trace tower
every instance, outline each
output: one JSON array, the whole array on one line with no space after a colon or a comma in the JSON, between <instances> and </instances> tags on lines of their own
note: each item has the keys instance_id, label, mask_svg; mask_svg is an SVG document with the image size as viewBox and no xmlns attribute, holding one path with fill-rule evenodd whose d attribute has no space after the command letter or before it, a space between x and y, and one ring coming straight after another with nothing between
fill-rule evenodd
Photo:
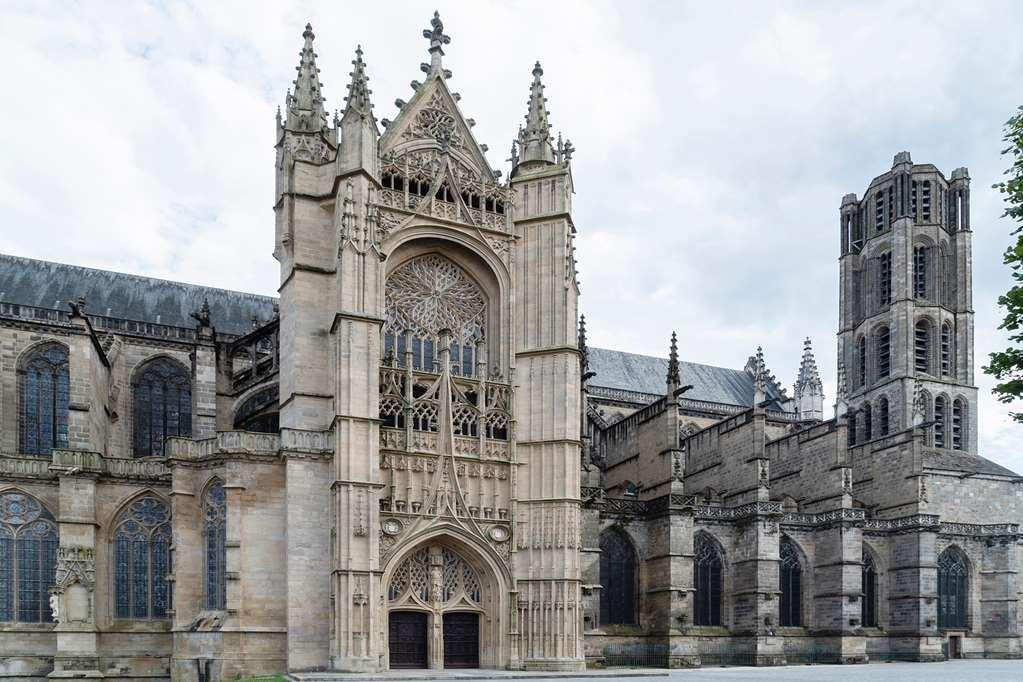
<instances>
[{"instance_id":1,"label":"tower","mask_svg":"<svg viewBox=\"0 0 1023 682\"><path fill-rule=\"evenodd\" d=\"M841 213L839 364L845 368L848 390L849 440L858 444L912 427L915 395L923 407L929 446L977 454L977 390L974 384L971 232L969 214L969 176L966 168L956 168L948 178L932 164L914 164L908 152L897 153L890 171L872 180L861 200L853 193L842 198Z\"/></svg>"}]
</instances>

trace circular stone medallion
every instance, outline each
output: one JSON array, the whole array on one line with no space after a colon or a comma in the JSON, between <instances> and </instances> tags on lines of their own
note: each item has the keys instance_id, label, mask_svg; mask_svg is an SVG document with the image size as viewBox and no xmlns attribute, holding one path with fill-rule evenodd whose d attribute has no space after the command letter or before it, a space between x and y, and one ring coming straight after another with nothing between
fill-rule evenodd
<instances>
[{"instance_id":1,"label":"circular stone medallion","mask_svg":"<svg viewBox=\"0 0 1023 682\"><path fill-rule=\"evenodd\" d=\"M392 536L398 535L403 529L403 524L397 519L392 518L384 521L382 525L382 529L385 534Z\"/></svg>"},{"instance_id":2,"label":"circular stone medallion","mask_svg":"<svg viewBox=\"0 0 1023 682\"><path fill-rule=\"evenodd\" d=\"M491 539L496 542L505 542L509 537L509 531L507 527L498 525L490 527L488 533Z\"/></svg>"}]
</instances>

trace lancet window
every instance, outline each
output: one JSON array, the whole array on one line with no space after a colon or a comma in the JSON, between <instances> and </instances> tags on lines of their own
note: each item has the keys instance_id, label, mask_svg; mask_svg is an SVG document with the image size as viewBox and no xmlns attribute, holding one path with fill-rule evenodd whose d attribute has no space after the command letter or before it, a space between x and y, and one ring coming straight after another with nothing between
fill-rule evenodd
<instances>
[{"instance_id":1,"label":"lancet window","mask_svg":"<svg viewBox=\"0 0 1023 682\"><path fill-rule=\"evenodd\" d=\"M781 593L780 602L780 626L802 626L802 582L802 569L797 549L791 540L785 537L780 542L779 588Z\"/></svg>"},{"instance_id":2,"label":"lancet window","mask_svg":"<svg viewBox=\"0 0 1023 682\"><path fill-rule=\"evenodd\" d=\"M167 578L170 571L169 551L171 538L170 511L167 505L156 497L146 496L133 502L118 520L115 535L115 613L117 618L146 619L159 619L167 617L170 593Z\"/></svg>"},{"instance_id":3,"label":"lancet window","mask_svg":"<svg viewBox=\"0 0 1023 682\"><path fill-rule=\"evenodd\" d=\"M891 294L892 290L891 283L892 279L891 274L891 252L885 252L879 257L878 264L878 279L879 303L881 307L889 306L891 302Z\"/></svg>"},{"instance_id":4,"label":"lancet window","mask_svg":"<svg viewBox=\"0 0 1023 682\"><path fill-rule=\"evenodd\" d=\"M926 373L930 371L930 323L926 320L920 320L915 324L914 335L914 365L916 371Z\"/></svg>"},{"instance_id":5,"label":"lancet window","mask_svg":"<svg viewBox=\"0 0 1023 682\"><path fill-rule=\"evenodd\" d=\"M49 590L54 584L55 578L58 531L52 514L35 498L16 491L9 491L0 495L0 622L19 622L38 623L50 621Z\"/></svg>"},{"instance_id":6,"label":"lancet window","mask_svg":"<svg viewBox=\"0 0 1023 682\"><path fill-rule=\"evenodd\" d=\"M600 621L601 625L616 624L636 624L637 563L636 555L631 543L621 530L609 529L600 534L599 544L601 552L600 561L600 579L602 588L600 595Z\"/></svg>"},{"instance_id":7,"label":"lancet window","mask_svg":"<svg viewBox=\"0 0 1023 682\"><path fill-rule=\"evenodd\" d=\"M20 403L19 416L21 452L28 455L49 456L54 448L68 448L69 384L69 373L68 350L63 344L49 343L38 347L25 358L20 369Z\"/></svg>"},{"instance_id":8,"label":"lancet window","mask_svg":"<svg viewBox=\"0 0 1023 682\"><path fill-rule=\"evenodd\" d=\"M212 610L222 610L226 608L226 492L221 482L216 482L206 488L203 500L203 529L205 572L205 608Z\"/></svg>"},{"instance_id":9,"label":"lancet window","mask_svg":"<svg viewBox=\"0 0 1023 682\"><path fill-rule=\"evenodd\" d=\"M968 584L969 571L966 560L961 551L954 547L950 547L941 553L938 560L938 620L939 628L968 628L967 608Z\"/></svg>"},{"instance_id":10,"label":"lancet window","mask_svg":"<svg viewBox=\"0 0 1023 682\"><path fill-rule=\"evenodd\" d=\"M862 584L863 596L862 623L864 627L878 627L877 606L878 602L877 589L877 572L875 564L870 554L864 551L862 561Z\"/></svg>"},{"instance_id":11,"label":"lancet window","mask_svg":"<svg viewBox=\"0 0 1023 682\"><path fill-rule=\"evenodd\" d=\"M695 602L694 625L721 626L723 582L723 562L720 550L716 542L705 533L698 533L694 540L694 566Z\"/></svg>"},{"instance_id":12,"label":"lancet window","mask_svg":"<svg viewBox=\"0 0 1023 682\"><path fill-rule=\"evenodd\" d=\"M192 400L189 374L183 366L167 358L157 358L148 362L133 380L134 451L135 457L163 456L166 438L177 436L190 437L192 432L191 422Z\"/></svg>"},{"instance_id":13,"label":"lancet window","mask_svg":"<svg viewBox=\"0 0 1023 682\"><path fill-rule=\"evenodd\" d=\"M885 397L881 397L878 401L878 435L882 437L888 435L890 426L889 419L889 400Z\"/></svg>"},{"instance_id":14,"label":"lancet window","mask_svg":"<svg viewBox=\"0 0 1023 682\"><path fill-rule=\"evenodd\" d=\"M888 327L884 326L879 329L876 334L877 375L879 379L887 378L890 374L890 331Z\"/></svg>"},{"instance_id":15,"label":"lancet window","mask_svg":"<svg viewBox=\"0 0 1023 682\"><path fill-rule=\"evenodd\" d=\"M915 298L927 298L927 292L928 247L922 246L915 246L913 252L913 294Z\"/></svg>"},{"instance_id":16,"label":"lancet window","mask_svg":"<svg viewBox=\"0 0 1023 682\"><path fill-rule=\"evenodd\" d=\"M934 443L935 447L945 448L946 442L946 422L947 404L944 396L939 396L935 399L934 406L934 425L933 429L934 435Z\"/></svg>"},{"instance_id":17,"label":"lancet window","mask_svg":"<svg viewBox=\"0 0 1023 682\"><path fill-rule=\"evenodd\" d=\"M964 449L966 426L966 419L967 411L966 404L962 399L956 398L952 404L952 417L951 421L952 431L952 448L956 450L960 450Z\"/></svg>"},{"instance_id":18,"label":"lancet window","mask_svg":"<svg viewBox=\"0 0 1023 682\"><path fill-rule=\"evenodd\" d=\"M950 323L944 322L941 328L940 348L941 358L941 372L942 376L948 376L952 374L951 351L951 339L952 335Z\"/></svg>"}]
</instances>

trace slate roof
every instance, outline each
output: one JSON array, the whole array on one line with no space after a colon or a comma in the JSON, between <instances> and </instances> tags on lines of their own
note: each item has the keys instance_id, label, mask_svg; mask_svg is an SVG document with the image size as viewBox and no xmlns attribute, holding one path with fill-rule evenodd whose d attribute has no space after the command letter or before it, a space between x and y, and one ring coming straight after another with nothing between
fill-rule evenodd
<instances>
[{"instance_id":1,"label":"slate roof","mask_svg":"<svg viewBox=\"0 0 1023 682\"><path fill-rule=\"evenodd\" d=\"M83 267L0 254L0 302L68 311L67 303L83 295L87 300L87 314L191 328L196 324L188 313L198 310L205 297L209 301L212 322L218 331L230 334L243 334L251 330L254 316L264 321L272 318L274 298L246 293Z\"/></svg>"},{"instance_id":2,"label":"slate roof","mask_svg":"<svg viewBox=\"0 0 1023 682\"><path fill-rule=\"evenodd\" d=\"M655 395L665 395L668 359L613 350L590 347L589 352L589 368L597 374L589 382L590 386L624 390ZM694 387L683 395L685 399L749 407L753 404L753 377L743 369L731 369L684 361L680 361L680 375L682 385L690 384ZM772 387L769 391L769 397L778 398L777 392Z\"/></svg>"},{"instance_id":3,"label":"slate roof","mask_svg":"<svg viewBox=\"0 0 1023 682\"><path fill-rule=\"evenodd\" d=\"M1019 478L1018 474L992 461L977 455L961 452L945 450L936 450L924 452L924 464L925 468L955 471L966 473L987 474Z\"/></svg>"}]
</instances>

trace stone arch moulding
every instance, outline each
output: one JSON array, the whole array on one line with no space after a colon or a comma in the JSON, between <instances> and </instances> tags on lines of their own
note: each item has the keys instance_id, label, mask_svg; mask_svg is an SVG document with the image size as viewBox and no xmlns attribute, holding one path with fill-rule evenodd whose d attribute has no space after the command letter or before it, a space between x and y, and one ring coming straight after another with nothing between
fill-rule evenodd
<instances>
[{"instance_id":1,"label":"stone arch moulding","mask_svg":"<svg viewBox=\"0 0 1023 682\"><path fill-rule=\"evenodd\" d=\"M479 613L480 668L506 668L511 657L509 609L511 578L507 568L495 552L456 527L445 524L407 538L402 547L393 553L382 568L381 590L383 597L383 611L381 618L388 637L384 640L382 653L390 669L388 619L391 611L419 611L427 614L427 654L430 668L442 668L444 659L443 642L443 615L454 612ZM429 560L440 564L427 564L428 574L427 592L410 599L406 591L392 601L391 587L407 560L414 560L417 554L425 550ZM473 571L479 584L479 600L466 599L459 593L448 599L443 599L450 586L445 584L443 561L453 555Z\"/></svg>"}]
</instances>

